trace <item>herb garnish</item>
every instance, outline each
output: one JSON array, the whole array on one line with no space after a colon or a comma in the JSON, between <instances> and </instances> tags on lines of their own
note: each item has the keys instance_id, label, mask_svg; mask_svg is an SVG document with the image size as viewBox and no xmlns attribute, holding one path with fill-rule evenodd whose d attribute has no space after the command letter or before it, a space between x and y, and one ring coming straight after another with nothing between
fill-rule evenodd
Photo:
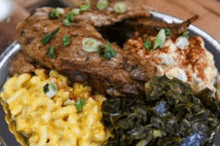
<instances>
[{"instance_id":1,"label":"herb garnish","mask_svg":"<svg viewBox=\"0 0 220 146\"><path fill-rule=\"evenodd\" d=\"M85 11L89 10L91 6L90 5L90 0L86 0L86 1L82 3L79 5L80 9L80 11Z\"/></svg>"},{"instance_id":2,"label":"herb garnish","mask_svg":"<svg viewBox=\"0 0 220 146\"><path fill-rule=\"evenodd\" d=\"M165 41L166 40L165 29L161 29L156 37L154 43L154 45L153 49L156 49L158 47L162 48Z\"/></svg>"},{"instance_id":3,"label":"herb garnish","mask_svg":"<svg viewBox=\"0 0 220 146\"><path fill-rule=\"evenodd\" d=\"M57 28L57 29L46 35L41 39L41 43L45 45L46 43L50 41L52 37L54 37L56 33L60 30L60 27Z\"/></svg>"},{"instance_id":4,"label":"herb garnish","mask_svg":"<svg viewBox=\"0 0 220 146\"><path fill-rule=\"evenodd\" d=\"M106 9L108 5L108 1L106 0L99 0L96 6L99 10L102 10Z\"/></svg>"},{"instance_id":5,"label":"herb garnish","mask_svg":"<svg viewBox=\"0 0 220 146\"><path fill-rule=\"evenodd\" d=\"M49 13L49 18L52 19L58 19L60 16L59 12L58 12L54 9L52 9Z\"/></svg>"},{"instance_id":6,"label":"herb garnish","mask_svg":"<svg viewBox=\"0 0 220 146\"><path fill-rule=\"evenodd\" d=\"M76 102L75 106L76 106L77 111L82 111L83 108L85 104L85 100L84 99L80 99L80 100Z\"/></svg>"},{"instance_id":7,"label":"herb garnish","mask_svg":"<svg viewBox=\"0 0 220 146\"><path fill-rule=\"evenodd\" d=\"M165 34L166 36L170 36L171 34L171 30L169 29L165 29Z\"/></svg>"},{"instance_id":8,"label":"herb garnish","mask_svg":"<svg viewBox=\"0 0 220 146\"><path fill-rule=\"evenodd\" d=\"M183 36L189 39L189 31L185 31L180 35Z\"/></svg>"},{"instance_id":9,"label":"herb garnish","mask_svg":"<svg viewBox=\"0 0 220 146\"><path fill-rule=\"evenodd\" d=\"M44 93L47 93L49 90L49 84L46 84L43 88Z\"/></svg>"},{"instance_id":10,"label":"herb garnish","mask_svg":"<svg viewBox=\"0 0 220 146\"><path fill-rule=\"evenodd\" d=\"M107 41L106 45L100 45L100 56L104 57L110 60L112 57L116 57L117 54L114 48L113 50L110 45L109 41Z\"/></svg>"},{"instance_id":11,"label":"herb garnish","mask_svg":"<svg viewBox=\"0 0 220 146\"><path fill-rule=\"evenodd\" d=\"M52 9L49 13L49 18L52 19L58 19L60 16L61 15L65 13L65 10L62 8L55 8L57 9Z\"/></svg>"},{"instance_id":12,"label":"herb garnish","mask_svg":"<svg viewBox=\"0 0 220 146\"><path fill-rule=\"evenodd\" d=\"M68 35L64 37L63 38L63 45L66 46L70 44L71 40L69 35Z\"/></svg>"},{"instance_id":13,"label":"herb garnish","mask_svg":"<svg viewBox=\"0 0 220 146\"><path fill-rule=\"evenodd\" d=\"M74 22L74 14L73 13L69 13L68 15L67 13L66 19L70 20L68 21L72 23Z\"/></svg>"},{"instance_id":14,"label":"herb garnish","mask_svg":"<svg viewBox=\"0 0 220 146\"><path fill-rule=\"evenodd\" d=\"M171 30L169 29L161 29L154 40L154 44L153 48L152 48L152 44L151 40L147 39L144 44L145 48L149 50L149 49L154 49L154 50L159 47L162 48L165 41L166 40L166 36L169 36L171 34Z\"/></svg>"},{"instance_id":15,"label":"herb garnish","mask_svg":"<svg viewBox=\"0 0 220 146\"><path fill-rule=\"evenodd\" d=\"M147 39L144 44L145 48L149 50L150 48L151 50L152 44L152 43L150 39Z\"/></svg>"},{"instance_id":16,"label":"herb garnish","mask_svg":"<svg viewBox=\"0 0 220 146\"><path fill-rule=\"evenodd\" d=\"M65 10L62 8L58 8L60 7L56 8L56 11L60 13L58 14L62 14L61 15L65 13Z\"/></svg>"},{"instance_id":17,"label":"herb garnish","mask_svg":"<svg viewBox=\"0 0 220 146\"><path fill-rule=\"evenodd\" d=\"M126 7L124 2L117 2L114 6L114 11L118 13L124 13L126 11Z\"/></svg>"},{"instance_id":18,"label":"herb garnish","mask_svg":"<svg viewBox=\"0 0 220 146\"><path fill-rule=\"evenodd\" d=\"M46 84L43 88L44 93L48 96L47 97L51 98L58 92L57 85L53 82L49 83L51 84Z\"/></svg>"},{"instance_id":19,"label":"herb garnish","mask_svg":"<svg viewBox=\"0 0 220 146\"><path fill-rule=\"evenodd\" d=\"M72 26L72 25L71 21L70 23L68 19L64 19L63 22L64 25L67 26Z\"/></svg>"},{"instance_id":20,"label":"herb garnish","mask_svg":"<svg viewBox=\"0 0 220 146\"><path fill-rule=\"evenodd\" d=\"M76 8L75 7L72 11L72 12L75 16L79 14L80 13L80 9Z\"/></svg>"},{"instance_id":21,"label":"herb garnish","mask_svg":"<svg viewBox=\"0 0 220 146\"><path fill-rule=\"evenodd\" d=\"M82 41L82 49L88 52L98 52L99 50L98 45L99 47L99 44L97 40L92 38L84 38Z\"/></svg>"},{"instance_id":22,"label":"herb garnish","mask_svg":"<svg viewBox=\"0 0 220 146\"><path fill-rule=\"evenodd\" d=\"M74 21L74 14L72 13L68 13L70 14L67 14L65 19L63 20L63 24L66 26L72 26L72 25Z\"/></svg>"},{"instance_id":23,"label":"herb garnish","mask_svg":"<svg viewBox=\"0 0 220 146\"><path fill-rule=\"evenodd\" d=\"M113 50L110 45L109 41L107 41L106 45L100 45L102 44L95 39L91 38L84 38L82 41L82 49L88 52L99 52L99 55L105 58L110 59L113 57L116 57L117 54L114 48Z\"/></svg>"},{"instance_id":24,"label":"herb garnish","mask_svg":"<svg viewBox=\"0 0 220 146\"><path fill-rule=\"evenodd\" d=\"M85 11L90 9L90 5L81 5L80 8L81 11Z\"/></svg>"},{"instance_id":25,"label":"herb garnish","mask_svg":"<svg viewBox=\"0 0 220 146\"><path fill-rule=\"evenodd\" d=\"M53 46L49 46L51 47L47 48L46 52L46 56L47 56L51 58L55 59L55 51Z\"/></svg>"}]
</instances>

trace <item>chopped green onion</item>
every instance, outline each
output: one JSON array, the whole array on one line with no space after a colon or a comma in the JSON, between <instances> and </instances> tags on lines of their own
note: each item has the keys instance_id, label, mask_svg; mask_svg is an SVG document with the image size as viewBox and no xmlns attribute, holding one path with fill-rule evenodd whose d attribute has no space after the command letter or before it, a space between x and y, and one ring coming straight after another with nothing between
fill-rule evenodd
<instances>
[{"instance_id":1,"label":"chopped green onion","mask_svg":"<svg viewBox=\"0 0 220 146\"><path fill-rule=\"evenodd\" d=\"M83 108L85 104L85 100L84 99L80 99L80 100L76 102L75 106L76 106L77 111L82 111Z\"/></svg>"},{"instance_id":2,"label":"chopped green onion","mask_svg":"<svg viewBox=\"0 0 220 146\"><path fill-rule=\"evenodd\" d=\"M145 48L149 50L151 48L152 44L151 40L147 39L144 44Z\"/></svg>"},{"instance_id":3,"label":"chopped green onion","mask_svg":"<svg viewBox=\"0 0 220 146\"><path fill-rule=\"evenodd\" d=\"M58 8L54 9L50 9L52 10L49 12L49 18L54 19L58 19L60 16L61 15L65 13L65 10L62 8Z\"/></svg>"},{"instance_id":4,"label":"chopped green onion","mask_svg":"<svg viewBox=\"0 0 220 146\"><path fill-rule=\"evenodd\" d=\"M112 59L110 58L115 57L117 56L116 50L115 52L115 49L112 49L109 42L108 40L106 45L102 45L98 46L100 47L100 56L102 56L108 59Z\"/></svg>"},{"instance_id":5,"label":"chopped green onion","mask_svg":"<svg viewBox=\"0 0 220 146\"><path fill-rule=\"evenodd\" d=\"M53 46L52 46L48 48L47 48L46 52L46 56L50 57L51 58L55 59L55 51Z\"/></svg>"},{"instance_id":6,"label":"chopped green onion","mask_svg":"<svg viewBox=\"0 0 220 146\"><path fill-rule=\"evenodd\" d=\"M60 30L60 27L57 28L57 29L46 35L41 39L41 43L45 45L46 43L50 41L52 37L54 37L56 33Z\"/></svg>"},{"instance_id":7,"label":"chopped green onion","mask_svg":"<svg viewBox=\"0 0 220 146\"><path fill-rule=\"evenodd\" d=\"M76 8L72 10L72 12L75 16L79 14L80 13L80 9Z\"/></svg>"},{"instance_id":8,"label":"chopped green onion","mask_svg":"<svg viewBox=\"0 0 220 146\"><path fill-rule=\"evenodd\" d=\"M65 11L63 8L56 8L56 12L57 12L62 15L63 13L64 15Z\"/></svg>"},{"instance_id":9,"label":"chopped green onion","mask_svg":"<svg viewBox=\"0 0 220 146\"><path fill-rule=\"evenodd\" d=\"M49 84L46 84L43 88L44 93L47 93L49 90Z\"/></svg>"},{"instance_id":10,"label":"chopped green onion","mask_svg":"<svg viewBox=\"0 0 220 146\"><path fill-rule=\"evenodd\" d=\"M86 11L90 9L90 5L86 5L84 4L80 6L80 11Z\"/></svg>"},{"instance_id":11,"label":"chopped green onion","mask_svg":"<svg viewBox=\"0 0 220 146\"><path fill-rule=\"evenodd\" d=\"M124 3L125 2L117 2L114 6L114 11L118 13L122 13L126 11L126 7Z\"/></svg>"},{"instance_id":12,"label":"chopped green onion","mask_svg":"<svg viewBox=\"0 0 220 146\"><path fill-rule=\"evenodd\" d=\"M70 20L68 21L72 23L74 22L74 14L73 13L69 13L68 15L67 13L66 19Z\"/></svg>"},{"instance_id":13,"label":"chopped green onion","mask_svg":"<svg viewBox=\"0 0 220 146\"><path fill-rule=\"evenodd\" d=\"M116 57L117 53L116 53L115 49L110 49L112 50L106 50L104 53L103 57L104 57L110 60L112 57Z\"/></svg>"},{"instance_id":14,"label":"chopped green onion","mask_svg":"<svg viewBox=\"0 0 220 146\"><path fill-rule=\"evenodd\" d=\"M100 50L98 48L99 44L97 40L92 38L84 38L82 41L82 49L88 52L97 52Z\"/></svg>"},{"instance_id":15,"label":"chopped green onion","mask_svg":"<svg viewBox=\"0 0 220 146\"><path fill-rule=\"evenodd\" d=\"M71 40L69 35L64 37L63 38L63 45L65 46L70 45Z\"/></svg>"},{"instance_id":16,"label":"chopped green onion","mask_svg":"<svg viewBox=\"0 0 220 146\"><path fill-rule=\"evenodd\" d=\"M80 9L80 11L86 11L90 9L91 8L90 1L91 0L86 0L86 1L82 3L79 5Z\"/></svg>"},{"instance_id":17,"label":"chopped green onion","mask_svg":"<svg viewBox=\"0 0 220 146\"><path fill-rule=\"evenodd\" d=\"M74 21L74 14L72 13L68 13L70 14L67 14L65 19L63 20L63 24L66 26L72 26L72 25Z\"/></svg>"},{"instance_id":18,"label":"chopped green onion","mask_svg":"<svg viewBox=\"0 0 220 146\"><path fill-rule=\"evenodd\" d=\"M165 41L166 40L165 29L161 29L156 37L155 42L154 40L154 45L153 49L156 49L158 47L162 48Z\"/></svg>"},{"instance_id":19,"label":"chopped green onion","mask_svg":"<svg viewBox=\"0 0 220 146\"><path fill-rule=\"evenodd\" d=\"M171 34L171 30L169 29L165 29L165 32L166 36L170 36Z\"/></svg>"},{"instance_id":20,"label":"chopped green onion","mask_svg":"<svg viewBox=\"0 0 220 146\"><path fill-rule=\"evenodd\" d=\"M72 26L73 23L69 22L69 20L68 19L64 19L63 22L64 25L67 26Z\"/></svg>"},{"instance_id":21,"label":"chopped green onion","mask_svg":"<svg viewBox=\"0 0 220 146\"><path fill-rule=\"evenodd\" d=\"M180 35L186 37L189 39L189 31L185 31Z\"/></svg>"},{"instance_id":22,"label":"chopped green onion","mask_svg":"<svg viewBox=\"0 0 220 146\"><path fill-rule=\"evenodd\" d=\"M99 10L103 10L107 8L108 4L108 1L106 0L99 0L97 4L98 5L96 5Z\"/></svg>"},{"instance_id":23,"label":"chopped green onion","mask_svg":"<svg viewBox=\"0 0 220 146\"><path fill-rule=\"evenodd\" d=\"M52 19L58 19L60 16L59 12L54 9L52 9L49 13L49 18Z\"/></svg>"},{"instance_id":24,"label":"chopped green onion","mask_svg":"<svg viewBox=\"0 0 220 146\"><path fill-rule=\"evenodd\" d=\"M58 93L57 85L53 82L49 83L51 84L46 84L43 88L44 93L48 96L46 97L52 98L55 94L56 96L57 91Z\"/></svg>"}]
</instances>

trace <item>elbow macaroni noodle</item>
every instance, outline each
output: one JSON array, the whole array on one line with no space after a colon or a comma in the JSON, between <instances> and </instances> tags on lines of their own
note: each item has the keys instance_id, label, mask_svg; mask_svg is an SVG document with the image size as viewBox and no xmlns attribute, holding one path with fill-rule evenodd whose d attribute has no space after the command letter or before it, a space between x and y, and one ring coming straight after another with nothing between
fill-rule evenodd
<instances>
[{"instance_id":1,"label":"elbow macaroni noodle","mask_svg":"<svg viewBox=\"0 0 220 146\"><path fill-rule=\"evenodd\" d=\"M91 97L91 88L77 83L74 84L73 88L67 85L68 81L66 77L60 75L55 71L51 71L48 79L43 70L35 70L35 77L28 74L15 75L6 82L4 86L4 91L0 95L2 99L8 106L11 116L11 118L14 122L16 131L26 137L28 137L26 143L31 146L98 146L103 144L107 139L110 134L105 128L101 121L102 116L101 109L101 105L105 98L99 94ZM58 85L58 91L52 99L46 96L43 90L44 86L51 81L52 80ZM68 98L72 96L78 99L83 98L85 99L85 104L82 111L78 112L75 106L75 101Z\"/></svg>"}]
</instances>

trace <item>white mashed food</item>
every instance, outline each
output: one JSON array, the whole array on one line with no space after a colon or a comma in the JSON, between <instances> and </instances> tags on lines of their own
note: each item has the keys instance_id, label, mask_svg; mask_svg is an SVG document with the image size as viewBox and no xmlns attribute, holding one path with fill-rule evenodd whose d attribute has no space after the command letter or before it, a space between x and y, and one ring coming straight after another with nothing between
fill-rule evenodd
<instances>
[{"instance_id":1,"label":"white mashed food","mask_svg":"<svg viewBox=\"0 0 220 146\"><path fill-rule=\"evenodd\" d=\"M210 88L211 90L215 90L214 86L218 72L214 64L213 55L205 48L203 39L197 36L195 37L190 37L185 47L180 48L177 44L176 39L168 37L164 44L162 48L158 48L155 50L149 50L145 48L143 44L144 44L143 40L139 38L135 40L131 39L125 44L125 49L129 49L132 53L136 53L143 59L147 61L151 66L155 67L156 73L155 71L150 75L162 75L166 74L167 77L171 78L175 77L181 80L190 84L195 92L199 92L206 87Z\"/></svg>"}]
</instances>

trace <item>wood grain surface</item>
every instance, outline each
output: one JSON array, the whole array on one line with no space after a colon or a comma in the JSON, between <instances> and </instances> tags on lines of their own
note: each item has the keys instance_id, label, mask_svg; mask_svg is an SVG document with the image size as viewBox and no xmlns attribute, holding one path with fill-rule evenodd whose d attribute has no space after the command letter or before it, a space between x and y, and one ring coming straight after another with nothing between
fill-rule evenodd
<instances>
[{"instance_id":1,"label":"wood grain surface","mask_svg":"<svg viewBox=\"0 0 220 146\"><path fill-rule=\"evenodd\" d=\"M138 3L143 4L151 10L165 13L182 19L186 19L196 14L200 16L198 21L195 22L194 25L198 26L210 34L214 37L220 42L220 0L137 0ZM61 7L77 5L80 0L14 0L15 7L12 15L4 21L0 21L0 54L4 48L8 46L9 44L15 40L15 34L17 25L31 14L36 8L46 6L50 6L55 7L59 6Z\"/></svg>"}]
</instances>

